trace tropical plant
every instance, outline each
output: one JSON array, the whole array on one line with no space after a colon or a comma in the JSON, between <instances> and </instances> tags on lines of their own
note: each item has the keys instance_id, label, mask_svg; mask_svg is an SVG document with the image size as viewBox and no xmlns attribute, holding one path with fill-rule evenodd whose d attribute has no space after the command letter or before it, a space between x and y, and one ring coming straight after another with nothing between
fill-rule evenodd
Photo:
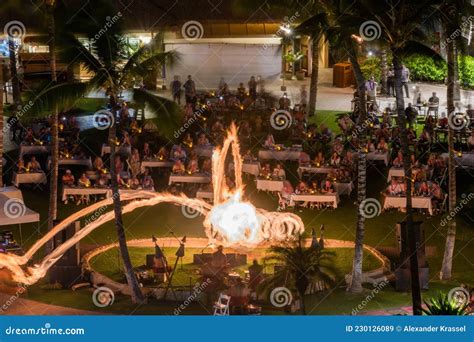
<instances>
[{"instance_id":1,"label":"tropical plant","mask_svg":"<svg viewBox=\"0 0 474 342\"><path fill-rule=\"evenodd\" d=\"M395 89L398 124L400 131L400 142L403 155L403 164L406 179L410 180L412 176L411 159L411 152L408 139L408 132L402 83L403 58L415 50L421 53L425 52L433 55L433 51L421 42L425 42L429 40L423 25L426 25L427 15L435 12L437 3L431 0L422 0L414 2L403 0L395 3L372 0L361 0L360 5L364 10L367 21L376 21L376 29L381 41L391 53L392 57L395 75ZM419 280L417 251L413 221L412 194L412 182L408 180L406 192L406 222L409 234L408 241L410 248L410 261L413 309L415 315L421 315L421 292Z\"/></svg>"},{"instance_id":2,"label":"tropical plant","mask_svg":"<svg viewBox=\"0 0 474 342\"><path fill-rule=\"evenodd\" d=\"M269 251L270 254L264 258L266 263L273 263L279 266L272 275L264 280L257 289L261 292L268 292L277 287L284 286L297 293L301 301L302 313L306 315L306 309L304 301L305 294L309 284L315 281L321 281L329 285L334 284L337 274L337 270L334 265L334 253L323 249L309 247L305 246L303 238L299 237L299 239L278 245L272 246Z\"/></svg>"},{"instance_id":3,"label":"tropical plant","mask_svg":"<svg viewBox=\"0 0 474 342\"><path fill-rule=\"evenodd\" d=\"M428 301L424 301L426 308L421 309L425 315L456 315L458 316L467 315L468 311L469 304L459 304L447 294L440 292L437 297L433 297Z\"/></svg>"},{"instance_id":4,"label":"tropical plant","mask_svg":"<svg viewBox=\"0 0 474 342\"><path fill-rule=\"evenodd\" d=\"M447 72L447 107L449 116L455 115L455 89L457 85L458 65L457 51L464 48L464 38L457 37L453 39L449 38L446 40ZM446 3L443 2L440 9L443 12L449 13L449 15L440 15L439 17L442 24L449 37L462 26L466 14L472 11L470 4L464 0L451 0ZM458 128L450 124L448 127L448 207L451 213L456 210L456 167L454 157L454 129ZM446 236L445 249L440 274L440 279L445 280L451 279L453 258L456 235L456 220L454 219L449 221Z\"/></svg>"},{"instance_id":5,"label":"tropical plant","mask_svg":"<svg viewBox=\"0 0 474 342\"><path fill-rule=\"evenodd\" d=\"M69 16L62 14L64 18L72 18L67 23L61 22L56 22L56 51L61 60L67 63L80 62L93 76L90 81L83 83L69 83L61 84L54 82L38 89L32 96L33 105L28 114L44 115L55 109L66 112L72 108L77 100L92 90L107 89L110 110L109 117L110 126L109 133L109 144L111 148L111 160L110 165L115 222L121 256L123 260L127 281L131 289L133 302L143 302L143 296L134 273L127 246L114 160L115 160L117 121L114 114L119 107L119 96L122 90L129 88L130 80L144 76L166 63L171 63L178 57L173 51L164 52L162 35L158 35L147 45L140 47L128 60L126 52L127 46L123 38L124 32L120 21L122 13L118 12L111 18L110 13L116 13L111 1L101 0L97 3L86 4L83 11L72 11L77 15ZM171 138L181 122L181 112L178 106L171 101L157 96L144 89L132 89L133 97L145 105L155 114L154 120L159 131L164 137ZM87 37L90 43L89 50L77 39L76 34ZM81 13L88 13L94 17L83 18Z\"/></svg>"}]
</instances>

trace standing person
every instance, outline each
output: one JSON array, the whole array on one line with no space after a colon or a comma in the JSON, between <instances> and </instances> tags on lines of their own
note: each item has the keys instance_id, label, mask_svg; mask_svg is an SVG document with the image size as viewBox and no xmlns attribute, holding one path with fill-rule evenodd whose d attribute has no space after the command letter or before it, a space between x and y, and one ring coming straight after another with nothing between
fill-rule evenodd
<instances>
[{"instance_id":1,"label":"standing person","mask_svg":"<svg viewBox=\"0 0 474 342\"><path fill-rule=\"evenodd\" d=\"M257 83L255 77L256 76L251 76L251 77L248 83L249 90L249 94L252 99L254 100L256 99L257 89Z\"/></svg>"},{"instance_id":2,"label":"standing person","mask_svg":"<svg viewBox=\"0 0 474 342\"><path fill-rule=\"evenodd\" d=\"M188 80L184 83L183 88L184 86L185 92L186 104L193 103L196 94L195 83L192 79L192 75L188 75Z\"/></svg>"},{"instance_id":3,"label":"standing person","mask_svg":"<svg viewBox=\"0 0 474 342\"><path fill-rule=\"evenodd\" d=\"M387 74L387 95L390 96L395 96L395 86L394 88L395 80L395 76L393 67L390 67Z\"/></svg>"},{"instance_id":4,"label":"standing person","mask_svg":"<svg viewBox=\"0 0 474 342\"><path fill-rule=\"evenodd\" d=\"M405 89L406 97L409 98L409 91L408 84L410 80L410 72L408 68L403 64L402 65L402 75L401 79L402 87ZM403 93L403 88L402 91Z\"/></svg>"},{"instance_id":5,"label":"standing person","mask_svg":"<svg viewBox=\"0 0 474 342\"><path fill-rule=\"evenodd\" d=\"M375 82L375 80L374 76L371 76L369 80L366 81L365 85L367 96L367 101L371 101L375 102L376 100L376 96L377 82Z\"/></svg>"},{"instance_id":6,"label":"standing person","mask_svg":"<svg viewBox=\"0 0 474 342\"><path fill-rule=\"evenodd\" d=\"M179 76L174 76L174 79L172 83L171 84L172 95L173 97L173 101L179 103L177 104L181 105L181 90L182 84L179 79Z\"/></svg>"}]
</instances>

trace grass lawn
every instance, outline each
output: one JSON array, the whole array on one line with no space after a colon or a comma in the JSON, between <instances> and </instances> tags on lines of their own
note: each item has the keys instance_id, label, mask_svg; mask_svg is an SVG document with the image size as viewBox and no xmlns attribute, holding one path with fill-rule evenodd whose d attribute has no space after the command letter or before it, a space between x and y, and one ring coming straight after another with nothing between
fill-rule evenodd
<instances>
[{"instance_id":1,"label":"grass lawn","mask_svg":"<svg viewBox=\"0 0 474 342\"><path fill-rule=\"evenodd\" d=\"M474 201L470 201L456 217L457 229L453 268L453 281L442 282L437 279L442 260L447 227L439 225L445 214L432 217L416 212L415 219L422 221L425 229L425 241L430 269L430 291L423 293L425 300L440 290L445 291L462 283L474 285ZM171 231L180 236L185 234L191 237L205 237L202 225L203 217L189 219L182 215L181 208L170 204L164 204L153 207L140 208L123 216L128 239L169 236ZM318 229L321 224L325 224L325 237L353 241L355 237L356 223L355 190L351 197L343 196L337 210L313 210L305 209L294 212L301 216L306 228L306 233L310 234L312 228ZM395 248L397 244L395 233L396 223L405 219L405 214L395 211L389 211L365 222L365 243L380 249ZM327 297L313 296L307 299L311 307L316 307L314 314L350 313L356 303L360 303L367 294L353 295L346 293L341 282L341 287L324 295ZM69 290L43 290L39 284L29 288L29 297L44 302L91 309L90 292L86 291L73 292ZM409 294L396 292L391 286L387 286L363 309L371 310L387 307L403 306L410 305L411 298ZM42 225L40 229L42 235L45 231L48 203L46 196L49 188L39 189L24 188L23 195L27 206L40 213ZM381 191L386 185L387 168L379 164L368 166L368 196L382 201ZM270 210L277 210L277 197L268 193L256 192L254 179L246 178L246 197L251 199L255 206ZM80 244L98 245L117 241L113 222L108 222L83 239ZM97 258L96 263L113 277L121 275L117 272L117 252L112 250ZM458 196L474 192L474 183L469 173L458 171L457 190ZM310 119L318 123L324 122L336 132L335 117L338 111L319 111L315 118ZM32 245L37 238L36 225L26 224L22 226L23 232L23 244L25 249ZM132 306L127 298L118 298L116 304L104 310L120 313L131 312ZM151 303L138 309L135 313L166 313L171 305L155 304ZM65 205L60 203L58 208L59 220L63 219L82 208L73 204ZM352 258L350 250L338 254L342 274L349 271ZM144 263L144 256L148 251L140 250L136 251L131 247L132 259L137 266ZM165 189L167 185L167 177L155 173L155 181L159 189ZM288 178L294 182L296 178L296 164L285 165ZM103 138L86 131L87 139L99 145ZM176 277L185 284L189 283L189 275L185 273ZM4 227L13 230L16 237L19 237L18 227ZM185 261L185 268L189 267L193 276L192 265ZM202 307L196 305L195 311L203 313ZM192 256L192 251L188 250L188 257ZM174 255L173 249L167 255ZM275 310L268 313L280 313ZM171 264L174 258L170 257Z\"/></svg>"}]
</instances>

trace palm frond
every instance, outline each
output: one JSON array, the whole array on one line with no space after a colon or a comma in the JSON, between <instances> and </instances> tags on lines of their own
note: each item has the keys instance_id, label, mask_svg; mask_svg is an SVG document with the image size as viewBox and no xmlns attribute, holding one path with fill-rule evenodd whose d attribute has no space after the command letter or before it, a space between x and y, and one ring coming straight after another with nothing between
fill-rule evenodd
<instances>
[{"instance_id":1,"label":"palm frond","mask_svg":"<svg viewBox=\"0 0 474 342\"><path fill-rule=\"evenodd\" d=\"M49 84L45 84L34 91L30 92L25 103L29 104L28 109L22 112L25 117L44 117L49 116L54 108L57 108L60 112L67 111L73 108L77 101L88 93L89 89L87 83L76 82L76 83Z\"/></svg>"},{"instance_id":2,"label":"palm frond","mask_svg":"<svg viewBox=\"0 0 474 342\"><path fill-rule=\"evenodd\" d=\"M173 139L174 132L179 128L182 123L182 110L175 102L156 95L144 89L133 89L133 100L144 108L151 110L154 115L153 121L154 121L161 135L169 139Z\"/></svg>"}]
</instances>

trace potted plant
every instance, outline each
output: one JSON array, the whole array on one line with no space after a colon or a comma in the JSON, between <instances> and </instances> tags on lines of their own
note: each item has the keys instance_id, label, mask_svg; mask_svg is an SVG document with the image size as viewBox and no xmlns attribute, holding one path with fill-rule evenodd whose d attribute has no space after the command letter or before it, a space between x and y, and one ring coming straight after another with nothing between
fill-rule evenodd
<instances>
[{"instance_id":1,"label":"potted plant","mask_svg":"<svg viewBox=\"0 0 474 342\"><path fill-rule=\"evenodd\" d=\"M285 61L290 64L291 68L291 71L286 71L284 76L286 80L291 80L295 74L295 63L303 58L304 55L300 52L295 53L291 51L289 51L284 57ZM304 72L302 72L303 73L302 80L304 77ZM298 80L298 75L298 74L296 74ZM301 74L299 74L299 75L301 78ZM301 72L297 72L300 73L302 73Z\"/></svg>"}]
</instances>

